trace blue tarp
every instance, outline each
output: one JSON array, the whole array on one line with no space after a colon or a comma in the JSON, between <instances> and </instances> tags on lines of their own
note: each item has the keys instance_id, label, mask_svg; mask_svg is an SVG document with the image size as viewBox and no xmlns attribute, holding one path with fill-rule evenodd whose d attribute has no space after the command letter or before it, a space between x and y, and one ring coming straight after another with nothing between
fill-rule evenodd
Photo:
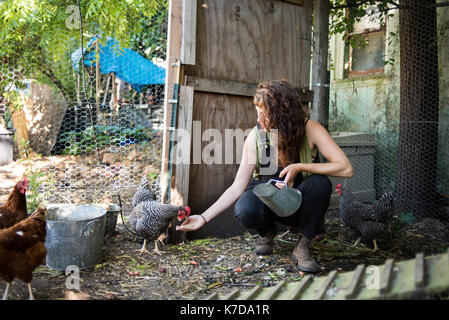
<instances>
[{"instance_id":1,"label":"blue tarp","mask_svg":"<svg viewBox=\"0 0 449 320\"><path fill-rule=\"evenodd\" d=\"M100 69L101 73L106 74L113 72L120 79L131 85L133 89L139 92L144 86L152 84L165 84L165 69L156 65L152 62L132 50L121 47L118 41L114 39L108 38L105 45L99 44L100 58ZM86 51L95 41L97 37L93 37L87 44L84 50L84 62L86 66L95 66L95 50ZM73 68L78 71L79 60L82 58L81 47L72 53L71 57Z\"/></svg>"}]
</instances>

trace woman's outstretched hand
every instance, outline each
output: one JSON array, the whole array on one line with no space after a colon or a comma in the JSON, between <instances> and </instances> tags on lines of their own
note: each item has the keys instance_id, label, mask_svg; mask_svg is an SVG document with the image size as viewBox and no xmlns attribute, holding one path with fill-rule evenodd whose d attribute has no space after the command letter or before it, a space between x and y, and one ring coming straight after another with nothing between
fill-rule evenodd
<instances>
[{"instance_id":1,"label":"woman's outstretched hand","mask_svg":"<svg viewBox=\"0 0 449 320\"><path fill-rule=\"evenodd\" d=\"M176 230L179 231L185 231L187 232L194 231L200 228L205 225L205 221L201 216L197 215L195 215L188 217L180 226L176 226Z\"/></svg>"}]
</instances>

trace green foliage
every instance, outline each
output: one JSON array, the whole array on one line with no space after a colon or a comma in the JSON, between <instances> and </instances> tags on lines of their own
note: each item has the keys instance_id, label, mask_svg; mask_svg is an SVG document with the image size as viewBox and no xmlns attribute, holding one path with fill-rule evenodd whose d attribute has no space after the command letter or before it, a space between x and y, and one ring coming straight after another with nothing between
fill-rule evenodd
<instances>
[{"instance_id":1,"label":"green foliage","mask_svg":"<svg viewBox=\"0 0 449 320\"><path fill-rule=\"evenodd\" d=\"M37 209L40 203L44 201L48 195L49 191L56 183L52 173L51 172L46 175L44 172L35 169L32 167L26 170L25 174L29 182L26 196L27 200L27 206L28 212L32 212ZM46 188L40 188L40 186L45 184ZM44 192L42 189L48 190Z\"/></svg>"},{"instance_id":2,"label":"green foliage","mask_svg":"<svg viewBox=\"0 0 449 320\"><path fill-rule=\"evenodd\" d=\"M149 176L152 180L156 180L158 176L159 175L155 172L151 172L150 171Z\"/></svg>"},{"instance_id":3,"label":"green foliage","mask_svg":"<svg viewBox=\"0 0 449 320\"><path fill-rule=\"evenodd\" d=\"M82 153L88 153L104 147L110 145L122 146L130 144L143 143L152 139L152 131L142 126L136 126L132 128L126 128L117 126L95 125L95 132L93 127L87 127L84 131L70 131L65 133L63 138L60 141L61 145L65 146L61 153L67 155L78 155Z\"/></svg>"},{"instance_id":4,"label":"green foliage","mask_svg":"<svg viewBox=\"0 0 449 320\"><path fill-rule=\"evenodd\" d=\"M29 140L25 140L23 137L21 141L20 140L20 145L21 145L24 151L23 151L25 159L26 158L28 158L30 154L31 149L30 142Z\"/></svg>"},{"instance_id":5,"label":"green foliage","mask_svg":"<svg viewBox=\"0 0 449 320\"><path fill-rule=\"evenodd\" d=\"M354 32L354 24L358 22L363 18L367 16L371 19L377 18L380 19L381 28L385 28L385 18L392 15L387 13L391 10L396 8L396 4L392 1L384 0L380 1L372 0L363 1L353 0L330 0L330 22L329 31L331 35L342 34L344 40L348 42L353 47L364 47L368 45L366 38L361 35L351 35L349 38L348 34ZM376 7L377 10L371 10L372 7ZM386 14L379 14L379 12Z\"/></svg>"},{"instance_id":6,"label":"green foliage","mask_svg":"<svg viewBox=\"0 0 449 320\"><path fill-rule=\"evenodd\" d=\"M167 19L168 0L78 0L81 7L81 15L78 8L78 1L58 0L5 0L0 2L0 59L2 67L0 71L0 97L10 86L11 82L18 86L25 79L34 79L57 87L69 102L76 100L74 73L69 55L81 45L81 17L82 19L83 42L84 46L91 37L97 34L102 36L103 42L108 37L113 37L119 40L122 46L126 47L131 44L134 48L140 41L146 47L151 47L149 53L161 57L165 56L166 23ZM10 78L4 70L15 69L15 76Z\"/></svg>"},{"instance_id":7,"label":"green foliage","mask_svg":"<svg viewBox=\"0 0 449 320\"><path fill-rule=\"evenodd\" d=\"M152 16L146 16L142 15L137 21L136 26L139 30L134 35L130 35L130 48L141 54L141 55L150 59L154 57L166 60L166 54L167 32L168 26L168 0L160 0L158 10Z\"/></svg>"}]
</instances>

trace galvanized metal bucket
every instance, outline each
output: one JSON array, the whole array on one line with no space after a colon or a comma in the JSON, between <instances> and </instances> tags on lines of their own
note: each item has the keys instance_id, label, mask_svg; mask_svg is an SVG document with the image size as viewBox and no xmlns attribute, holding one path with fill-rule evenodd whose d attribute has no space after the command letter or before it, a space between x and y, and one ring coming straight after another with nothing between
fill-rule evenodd
<instances>
[{"instance_id":1,"label":"galvanized metal bucket","mask_svg":"<svg viewBox=\"0 0 449 320\"><path fill-rule=\"evenodd\" d=\"M262 183L255 186L252 192L276 214L281 217L287 217L291 215L296 212L299 208L302 202L302 195L300 191L294 188L290 188L287 186L281 189L280 189L270 183L273 182L280 182L285 184L285 182L280 180L271 179L266 183Z\"/></svg>"},{"instance_id":2,"label":"galvanized metal bucket","mask_svg":"<svg viewBox=\"0 0 449 320\"><path fill-rule=\"evenodd\" d=\"M106 211L105 233L105 236L113 234L116 228L116 225L119 212L120 214L121 207L113 203L99 203L98 205L105 209Z\"/></svg>"},{"instance_id":3,"label":"galvanized metal bucket","mask_svg":"<svg viewBox=\"0 0 449 320\"><path fill-rule=\"evenodd\" d=\"M58 204L47 204L47 229L46 244L47 252L46 263L47 267L57 270L66 270L67 266L74 265L81 269L89 268L98 264L101 260L102 247L104 238L106 210L98 205L80 205Z\"/></svg>"}]
</instances>

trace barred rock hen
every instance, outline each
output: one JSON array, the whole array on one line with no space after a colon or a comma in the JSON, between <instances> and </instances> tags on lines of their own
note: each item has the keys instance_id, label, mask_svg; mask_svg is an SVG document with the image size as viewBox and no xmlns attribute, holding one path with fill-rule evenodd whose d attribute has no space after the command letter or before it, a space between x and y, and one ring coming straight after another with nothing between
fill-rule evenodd
<instances>
[{"instance_id":1,"label":"barred rock hen","mask_svg":"<svg viewBox=\"0 0 449 320\"><path fill-rule=\"evenodd\" d=\"M136 192L133 198L132 203L133 208L137 206L138 203L145 201L151 201L156 199L155 195L154 194L150 188L147 177L144 175L142 178L141 183Z\"/></svg>"},{"instance_id":2,"label":"barred rock hen","mask_svg":"<svg viewBox=\"0 0 449 320\"><path fill-rule=\"evenodd\" d=\"M146 247L146 240L155 241L155 247L154 251L161 256L161 252L159 251L157 242L159 238L164 232L172 220L176 217L180 220L187 218L190 214L190 208L187 206L175 206L168 204L162 204L154 200L155 198L149 187L145 177L144 177L141 184L133 198L133 209L129 221L131 229L144 239L143 247L140 250L140 254L147 252Z\"/></svg>"},{"instance_id":3,"label":"barred rock hen","mask_svg":"<svg viewBox=\"0 0 449 320\"><path fill-rule=\"evenodd\" d=\"M0 229L8 228L8 227L12 226L27 217L27 212L26 193L28 185L28 181L25 176L23 181L17 182L13 190L9 196L5 204L0 207Z\"/></svg>"},{"instance_id":4,"label":"barred rock hen","mask_svg":"<svg viewBox=\"0 0 449 320\"><path fill-rule=\"evenodd\" d=\"M355 248L361 239L368 241L372 240L374 245L374 251L379 250L375 238L379 236L387 230L387 225L393 214L393 205L394 197L392 192L389 192L382 195L376 203L372 205L362 203L352 198L348 190L340 184L337 183L336 190L341 197L339 206L341 218L348 226L356 231L359 235L359 237L354 245Z\"/></svg>"},{"instance_id":5,"label":"barred rock hen","mask_svg":"<svg viewBox=\"0 0 449 320\"><path fill-rule=\"evenodd\" d=\"M32 213L27 219L23 220L11 227L0 231L0 276L7 284L5 292L3 296L3 300L7 300L10 285L14 278L18 278L25 282L28 286L29 292L29 299L34 300L31 287L32 275L33 270L45 261L47 251L45 246L46 228L46 207L40 206L37 210Z\"/></svg>"}]
</instances>

